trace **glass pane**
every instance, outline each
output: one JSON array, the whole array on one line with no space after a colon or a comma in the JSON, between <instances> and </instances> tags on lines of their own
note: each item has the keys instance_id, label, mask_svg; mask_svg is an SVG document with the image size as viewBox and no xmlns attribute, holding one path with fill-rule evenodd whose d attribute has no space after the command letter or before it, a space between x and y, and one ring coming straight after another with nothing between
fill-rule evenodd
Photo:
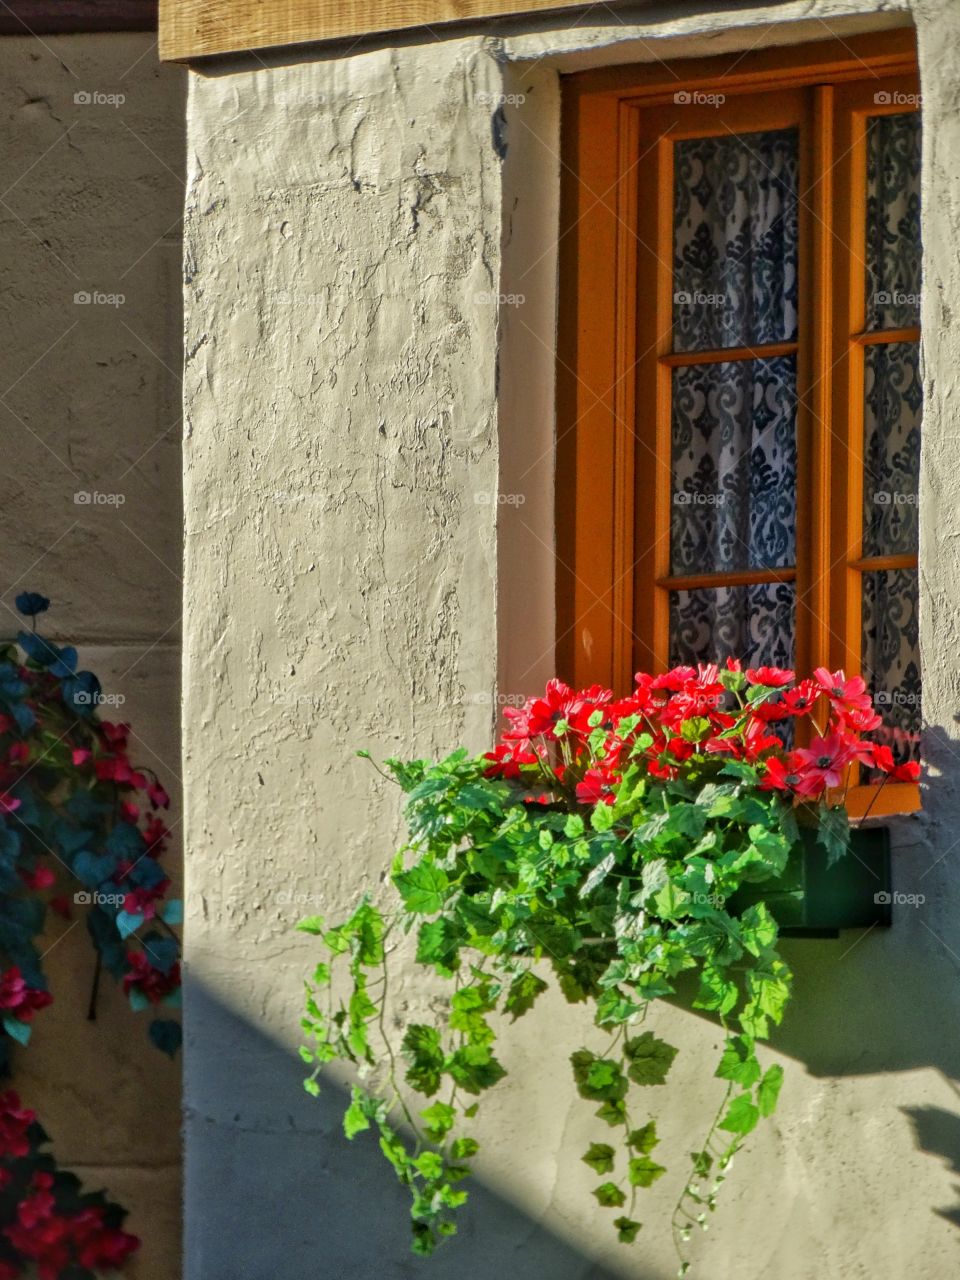
<instances>
[{"instance_id":1,"label":"glass pane","mask_svg":"<svg viewBox=\"0 0 960 1280\"><path fill-rule=\"evenodd\" d=\"M670 665L694 665L699 662L722 662L729 656L740 657L748 666L775 665L790 667L794 665L795 620L795 592L793 583L765 584L695 589L670 592Z\"/></svg>"},{"instance_id":2,"label":"glass pane","mask_svg":"<svg viewBox=\"0 0 960 1280\"><path fill-rule=\"evenodd\" d=\"M866 324L868 329L898 328L918 325L921 278L920 205L921 122L920 112L870 117L867 126Z\"/></svg>"},{"instance_id":3,"label":"glass pane","mask_svg":"<svg viewBox=\"0 0 960 1280\"><path fill-rule=\"evenodd\" d=\"M918 495L922 390L919 375L919 343L892 343L867 347L865 354L864 467L863 555L868 556L916 553L918 549Z\"/></svg>"},{"instance_id":4,"label":"glass pane","mask_svg":"<svg viewBox=\"0 0 960 1280\"><path fill-rule=\"evenodd\" d=\"M681 574L792 567L796 556L796 376L794 356L683 367L673 372L672 420L671 572Z\"/></svg>"},{"instance_id":5,"label":"glass pane","mask_svg":"<svg viewBox=\"0 0 960 1280\"><path fill-rule=\"evenodd\" d=\"M741 135L687 139L675 142L673 343L676 351L751 345L797 339L797 196L799 137L796 128Z\"/></svg>"},{"instance_id":6,"label":"glass pane","mask_svg":"<svg viewBox=\"0 0 960 1280\"><path fill-rule=\"evenodd\" d=\"M871 737L890 746L898 763L920 759L921 691L918 633L918 573L916 569L874 571L863 575L862 637L863 649L862 664L863 674L872 693L876 712L883 717L883 726ZM864 771L866 781L880 780Z\"/></svg>"}]
</instances>

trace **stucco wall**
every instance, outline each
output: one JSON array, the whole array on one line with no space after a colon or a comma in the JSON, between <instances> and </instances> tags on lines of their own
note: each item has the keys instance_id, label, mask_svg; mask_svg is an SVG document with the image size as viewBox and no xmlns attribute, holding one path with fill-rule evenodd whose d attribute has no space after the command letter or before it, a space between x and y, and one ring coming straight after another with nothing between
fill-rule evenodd
<instances>
[{"instance_id":1,"label":"stucco wall","mask_svg":"<svg viewBox=\"0 0 960 1280\"><path fill-rule=\"evenodd\" d=\"M81 662L100 674L106 694L125 699L102 714L134 724L133 757L158 772L172 791L175 832L179 814L180 425L181 221L184 162L184 71L157 65L154 37L147 35L0 36L0 352L0 419L4 444L0 496L0 622L5 636L18 628L12 597L27 587L52 597L49 631L80 646ZM16 1053L14 1086L47 1124L58 1159L132 1209L129 1225L145 1242L131 1273L137 1280L172 1280L180 1271L180 1067L147 1041L147 1018L132 1016L122 992L109 979L101 984L96 1023L86 1021L95 959L81 919L76 928L51 920L45 962L56 1003L37 1018L30 1047ZM168 855L172 874L179 879L177 846Z\"/></svg>"},{"instance_id":2,"label":"stucco wall","mask_svg":"<svg viewBox=\"0 0 960 1280\"><path fill-rule=\"evenodd\" d=\"M291 927L306 909L337 916L363 887L375 891L398 836L398 801L351 752L422 754L488 741L499 696L535 687L552 666L552 407L559 101L557 73L588 65L742 48L914 20L918 28L926 119L922 604L928 775L924 817L897 824L896 888L925 894L924 910L901 910L890 933L789 945L798 996L770 1054L788 1067L779 1116L751 1140L704 1247L703 1276L801 1280L825 1277L939 1278L956 1264L960 1122L957 1103L960 940L956 867L960 589L960 485L952 459L960 343L950 327L960 300L958 256L960 10L948 0L886 6L879 16L852 2L684 7L652 11L648 23L538 24L510 35L409 39L402 48L320 49L204 64L190 76L186 265L186 509L185 766L188 857L187 1274L190 1280L286 1276L409 1277L422 1270L407 1253L403 1202L387 1169L340 1137L338 1089L316 1103L300 1095L297 1020L313 947ZM612 1245L606 1215L591 1213L583 1152L591 1116L569 1084L566 1056L580 1037L579 1015L548 1001L517 1029L505 1056L513 1081L484 1103L482 1185L460 1235L428 1268L436 1277L667 1280L675 1268L662 1218L677 1189L664 1178L647 1196L642 1250ZM713 1060L718 1035L705 1019L671 1008L661 1014L668 1038L681 1047L663 1127L667 1150L690 1151L716 1094L697 1064ZM402 994L413 1007L426 996L407 979ZM524 96L496 114L497 94Z\"/></svg>"}]
</instances>

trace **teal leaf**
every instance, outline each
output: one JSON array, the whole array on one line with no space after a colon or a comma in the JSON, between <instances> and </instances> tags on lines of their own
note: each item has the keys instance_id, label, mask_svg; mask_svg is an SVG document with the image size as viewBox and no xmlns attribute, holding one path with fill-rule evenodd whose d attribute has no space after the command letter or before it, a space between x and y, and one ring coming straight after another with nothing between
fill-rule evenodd
<instances>
[{"instance_id":1,"label":"teal leaf","mask_svg":"<svg viewBox=\"0 0 960 1280\"><path fill-rule=\"evenodd\" d=\"M149 1037L154 1046L172 1058L182 1045L182 1029L180 1023L174 1020L156 1019L151 1022L148 1029Z\"/></svg>"},{"instance_id":2,"label":"teal leaf","mask_svg":"<svg viewBox=\"0 0 960 1280\"><path fill-rule=\"evenodd\" d=\"M116 921L118 930L122 938L128 937L135 932L143 923L145 918L142 913L131 913L122 908L117 914Z\"/></svg>"},{"instance_id":3,"label":"teal leaf","mask_svg":"<svg viewBox=\"0 0 960 1280\"><path fill-rule=\"evenodd\" d=\"M30 1039L32 1029L30 1024L21 1021L9 1015L3 1017L3 1027L7 1034L23 1046L27 1045Z\"/></svg>"}]
</instances>

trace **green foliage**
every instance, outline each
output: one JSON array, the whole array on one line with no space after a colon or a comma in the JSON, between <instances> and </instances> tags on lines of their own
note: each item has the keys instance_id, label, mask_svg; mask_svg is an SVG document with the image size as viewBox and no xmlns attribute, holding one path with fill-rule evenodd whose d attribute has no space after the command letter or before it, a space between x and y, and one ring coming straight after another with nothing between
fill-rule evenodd
<instances>
[{"instance_id":1,"label":"green foliage","mask_svg":"<svg viewBox=\"0 0 960 1280\"><path fill-rule=\"evenodd\" d=\"M410 837L393 864L391 880L399 900L385 912L366 897L345 921L330 929L315 917L301 923L326 951L307 987L304 1057L313 1069L306 1088L318 1091L322 1067L339 1058L361 1069L343 1124L348 1138L376 1139L410 1198L414 1252L428 1256L455 1228L455 1212L468 1198L463 1184L479 1148L468 1128L485 1093L507 1075L496 1053L498 1036L548 992L551 976L560 997L591 1008L592 1038L571 1055L573 1083L610 1138L591 1142L581 1161L603 1180L591 1193L602 1207L625 1211L612 1222L619 1240L628 1246L637 1239L636 1196L668 1172L651 1154L658 1145L656 1122L633 1114L666 1084L677 1050L642 1025L659 997L673 995L683 974L696 979L696 1005L720 1019L725 1041L714 1075L728 1090L702 1148L691 1155L673 1226L679 1245L712 1210L731 1158L761 1118L773 1113L783 1074L780 1066L761 1067L755 1046L782 1017L790 992L791 973L777 952L777 924L762 902L736 914L731 905L739 888L780 874L797 836L793 813L776 793L758 788L756 768L736 760L695 755L683 778L663 779L626 767L609 803L584 804L557 786L538 804L544 786L535 773L510 779L487 777L488 761L459 751L439 762L386 762L405 795L404 813ZM428 983L422 1001L411 984L403 994L413 1008L400 1019L389 999L389 954L401 945L435 984L451 987L443 1002ZM832 850L844 839L839 822L824 809L820 838ZM398 1047L391 1046L393 1028L401 1027Z\"/></svg>"}]
</instances>

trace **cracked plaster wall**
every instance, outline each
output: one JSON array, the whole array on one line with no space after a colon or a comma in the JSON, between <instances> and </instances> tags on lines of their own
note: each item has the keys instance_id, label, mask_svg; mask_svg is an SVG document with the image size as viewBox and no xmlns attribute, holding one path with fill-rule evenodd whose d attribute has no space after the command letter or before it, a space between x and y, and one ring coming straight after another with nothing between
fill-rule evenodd
<instances>
[{"instance_id":1,"label":"cracked plaster wall","mask_svg":"<svg viewBox=\"0 0 960 1280\"><path fill-rule=\"evenodd\" d=\"M395 1226L405 1209L386 1181L360 1231L329 1215L342 1186L329 1180L340 1138L327 1111L305 1112L281 1088L265 1040L294 1055L302 985L315 949L291 927L309 909L337 916L362 888L379 893L383 866L400 835L396 799L351 751L414 755L488 743L499 693L534 689L552 666L552 399L560 72L610 62L684 56L916 22L926 111L922 608L929 785L924 816L897 824L896 888L926 893L925 912L900 911L890 934L788 945L798 996L770 1054L788 1066L780 1110L741 1160L703 1250L703 1276L788 1280L938 1278L955 1267L960 995L955 773L957 766L960 486L953 462L960 347L952 319L960 303L960 7L946 0L880 5L815 1L766 5L679 5L599 26L544 20L512 35L461 35L351 53L308 50L205 63L191 74L186 242L186 511L185 774L187 785L189 999L187 1010L187 1276L192 1280L268 1275L263 1242L283 1228L286 1275L400 1278L415 1273ZM433 1276L485 1280L503 1269L530 1280L615 1277L664 1280L675 1271L662 1221L677 1188L666 1177L647 1194L642 1249L632 1255L612 1244L604 1215L590 1212L589 1174L578 1159L592 1132L589 1110L573 1096L565 1057L579 1037L579 1016L548 1000L516 1030L505 1056L514 1081L483 1104L483 1181L525 1214L527 1226L468 1218L464 1237L430 1267ZM666 1036L681 1047L663 1125L666 1151L691 1151L716 1099L698 1064L714 1058L717 1036L709 1022L674 1008L661 1012ZM409 1009L429 998L406 974L400 982ZM267 1163L276 1200L259 1201L259 1162ZM544 1232L572 1250L548 1264ZM284 1195L317 1206L304 1226ZM523 306L490 305L489 293L525 296ZM525 101L495 112L493 97L521 92ZM523 505L492 502L496 492L524 495ZM210 1000L232 1018L213 1022Z\"/></svg>"}]
</instances>

